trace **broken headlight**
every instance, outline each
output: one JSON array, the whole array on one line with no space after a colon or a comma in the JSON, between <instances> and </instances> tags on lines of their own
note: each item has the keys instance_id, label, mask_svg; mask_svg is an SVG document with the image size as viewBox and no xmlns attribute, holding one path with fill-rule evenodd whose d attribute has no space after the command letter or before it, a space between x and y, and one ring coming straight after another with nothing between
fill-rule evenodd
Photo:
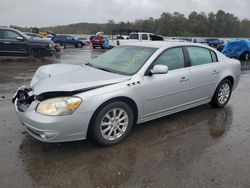
<instances>
[{"instance_id":1,"label":"broken headlight","mask_svg":"<svg viewBox=\"0 0 250 188\"><path fill-rule=\"evenodd\" d=\"M41 114L53 116L59 116L72 114L80 105L82 101L79 97L60 97L56 98L53 98L42 101L38 106L36 110L36 112L40 113Z\"/></svg>"}]
</instances>

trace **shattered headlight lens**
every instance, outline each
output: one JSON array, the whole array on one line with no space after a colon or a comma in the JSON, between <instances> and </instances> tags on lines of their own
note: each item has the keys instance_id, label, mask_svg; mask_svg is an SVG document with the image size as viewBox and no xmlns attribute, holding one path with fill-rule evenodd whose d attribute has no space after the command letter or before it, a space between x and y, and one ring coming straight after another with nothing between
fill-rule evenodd
<instances>
[{"instance_id":1,"label":"shattered headlight lens","mask_svg":"<svg viewBox=\"0 0 250 188\"><path fill-rule=\"evenodd\" d=\"M53 98L42 101L38 106L36 110L38 113L51 116L60 116L72 114L80 105L82 101L81 98L77 97L59 97L57 98Z\"/></svg>"}]
</instances>

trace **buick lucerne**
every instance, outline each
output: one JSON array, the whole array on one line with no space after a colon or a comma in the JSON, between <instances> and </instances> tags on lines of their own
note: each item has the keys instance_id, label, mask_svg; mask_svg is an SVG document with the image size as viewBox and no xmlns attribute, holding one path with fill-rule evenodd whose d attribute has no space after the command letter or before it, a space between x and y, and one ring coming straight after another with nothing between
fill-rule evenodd
<instances>
[{"instance_id":1,"label":"buick lucerne","mask_svg":"<svg viewBox=\"0 0 250 188\"><path fill-rule=\"evenodd\" d=\"M40 141L49 142L60 142L86 139L88 135L100 145L109 146L121 142L129 133L133 125L141 123L201 105L209 102L213 107L220 108L225 106L229 101L232 90L236 88L240 77L240 64L238 60L228 58L219 52L208 46L184 42L173 42L153 41L151 42L139 42L114 48L83 65L58 64L41 66L36 72L28 88L24 86L18 89L13 98L17 115L29 134Z\"/></svg>"}]
</instances>

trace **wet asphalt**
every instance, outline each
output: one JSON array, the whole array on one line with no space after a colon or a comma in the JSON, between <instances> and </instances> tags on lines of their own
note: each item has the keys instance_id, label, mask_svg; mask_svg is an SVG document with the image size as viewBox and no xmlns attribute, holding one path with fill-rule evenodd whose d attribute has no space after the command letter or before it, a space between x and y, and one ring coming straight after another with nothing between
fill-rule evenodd
<instances>
[{"instance_id":1,"label":"wet asphalt","mask_svg":"<svg viewBox=\"0 0 250 188\"><path fill-rule=\"evenodd\" d=\"M232 94L231 99L226 107L222 109L213 109L209 105L205 105L159 119L135 126L128 138L118 145L106 148L99 147L90 141L79 141L64 143L49 144L38 141L29 136L18 120L11 102L11 98L17 87L28 84L36 69L42 65L54 63L84 63L104 52L100 49L93 50L85 46L82 50L72 48L62 49L61 59L47 58L42 60L28 59L16 59L0 60L0 183L0 187L104 187L169 187L173 188L184 187L198 188L203 187L250 187L250 76L250 62L242 62L242 73L240 82L237 88Z\"/></svg>"}]
</instances>

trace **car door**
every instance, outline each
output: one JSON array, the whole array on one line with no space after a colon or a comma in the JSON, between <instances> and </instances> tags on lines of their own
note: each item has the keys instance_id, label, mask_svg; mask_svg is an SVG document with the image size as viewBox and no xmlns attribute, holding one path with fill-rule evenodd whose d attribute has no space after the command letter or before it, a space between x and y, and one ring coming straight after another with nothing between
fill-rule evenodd
<instances>
[{"instance_id":1,"label":"car door","mask_svg":"<svg viewBox=\"0 0 250 188\"><path fill-rule=\"evenodd\" d=\"M187 103L188 99L189 75L189 69L186 65L183 51L183 47L177 47L168 49L159 56L151 66L152 67L158 64L167 65L169 70L167 74L154 74L151 76L144 76L144 79L142 88L144 96L144 118L150 118L150 116L155 116L159 115L160 116L165 114L172 110L175 110L183 106Z\"/></svg>"},{"instance_id":2,"label":"car door","mask_svg":"<svg viewBox=\"0 0 250 188\"><path fill-rule=\"evenodd\" d=\"M18 33L14 31L5 29L3 30L2 31L2 38L0 39L1 45L1 55L4 56L27 56L28 54L28 48L27 39L26 39Z\"/></svg>"},{"instance_id":3,"label":"car door","mask_svg":"<svg viewBox=\"0 0 250 188\"><path fill-rule=\"evenodd\" d=\"M202 47L197 47L192 46L188 47L187 46L187 51L190 58L190 64L191 62L190 71L190 102L201 102L201 101L210 99L212 97L215 90L220 70L219 69L219 65L217 62L217 58L216 54L212 50Z\"/></svg>"},{"instance_id":4,"label":"car door","mask_svg":"<svg viewBox=\"0 0 250 188\"><path fill-rule=\"evenodd\" d=\"M74 38L70 36L66 36L66 38L67 44L74 45L75 43L75 42Z\"/></svg>"}]
</instances>

